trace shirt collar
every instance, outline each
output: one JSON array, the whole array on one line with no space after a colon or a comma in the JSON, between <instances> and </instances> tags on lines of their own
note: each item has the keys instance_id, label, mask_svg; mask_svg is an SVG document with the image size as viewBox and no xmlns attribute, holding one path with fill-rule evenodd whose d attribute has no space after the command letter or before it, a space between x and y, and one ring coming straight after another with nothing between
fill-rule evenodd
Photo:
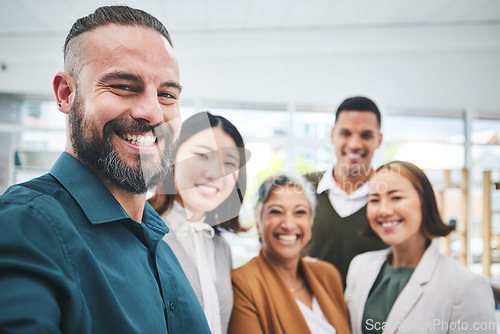
<instances>
[{"instance_id":1,"label":"shirt collar","mask_svg":"<svg viewBox=\"0 0 500 334\"><path fill-rule=\"evenodd\" d=\"M317 194L319 194L326 191L331 190L334 185L336 185L336 183L333 177L333 171L334 165L332 165L332 167L324 173L321 179L318 184L317 189Z\"/></svg>"},{"instance_id":2,"label":"shirt collar","mask_svg":"<svg viewBox=\"0 0 500 334\"><path fill-rule=\"evenodd\" d=\"M49 173L58 180L80 206L92 224L99 224L124 219L131 219L115 198L94 173L87 167L75 158L66 152L63 152L53 166Z\"/></svg>"},{"instance_id":3,"label":"shirt collar","mask_svg":"<svg viewBox=\"0 0 500 334\"><path fill-rule=\"evenodd\" d=\"M169 233L169 229L164 222L160 216L151 206L147 201L145 204L142 222L150 228L161 236L160 239L165 235L163 234Z\"/></svg>"},{"instance_id":4,"label":"shirt collar","mask_svg":"<svg viewBox=\"0 0 500 334\"><path fill-rule=\"evenodd\" d=\"M345 193L338 185L333 176L334 164L330 169L324 173L321 179L318 184L317 190L317 194L319 194L326 191L337 194L340 194L351 199L365 197L369 194L369 182L367 181L360 187L350 194Z\"/></svg>"}]
</instances>

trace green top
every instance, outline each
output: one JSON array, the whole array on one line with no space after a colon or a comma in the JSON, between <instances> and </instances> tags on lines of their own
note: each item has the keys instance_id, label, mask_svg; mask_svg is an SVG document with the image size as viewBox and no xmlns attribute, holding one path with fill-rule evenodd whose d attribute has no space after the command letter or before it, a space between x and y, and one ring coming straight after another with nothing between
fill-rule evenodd
<instances>
[{"instance_id":1,"label":"green top","mask_svg":"<svg viewBox=\"0 0 500 334\"><path fill-rule=\"evenodd\" d=\"M366 302L362 322L362 330L364 334L378 334L382 333L388 315L395 301L409 280L415 268L412 268L403 266L395 268L386 260L371 290Z\"/></svg>"}]
</instances>

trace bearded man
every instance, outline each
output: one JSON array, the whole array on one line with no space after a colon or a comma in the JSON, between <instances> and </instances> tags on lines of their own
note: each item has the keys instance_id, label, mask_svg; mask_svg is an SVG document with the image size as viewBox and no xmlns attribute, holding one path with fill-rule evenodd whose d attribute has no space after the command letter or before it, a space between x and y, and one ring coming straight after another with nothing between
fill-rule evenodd
<instances>
[{"instance_id":1,"label":"bearded man","mask_svg":"<svg viewBox=\"0 0 500 334\"><path fill-rule=\"evenodd\" d=\"M169 168L169 149L179 126L179 96L181 92L178 64L168 32L161 22L146 12L124 6L105 6L76 21L66 39L64 47L64 71L55 75L53 86L59 110L68 116L67 141L65 150L48 173L38 178L10 187L0 198L0 333L210 333L202 308L169 246L161 239L169 230L158 215L146 202L146 190L160 181Z\"/></svg>"}]
</instances>

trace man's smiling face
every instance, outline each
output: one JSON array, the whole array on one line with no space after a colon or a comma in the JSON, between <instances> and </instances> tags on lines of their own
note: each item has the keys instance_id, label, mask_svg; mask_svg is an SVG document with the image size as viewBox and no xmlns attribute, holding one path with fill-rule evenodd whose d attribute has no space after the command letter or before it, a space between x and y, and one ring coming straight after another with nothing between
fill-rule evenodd
<instances>
[{"instance_id":1,"label":"man's smiling face","mask_svg":"<svg viewBox=\"0 0 500 334\"><path fill-rule=\"evenodd\" d=\"M355 111L345 110L339 114L331 134L331 141L335 148L337 163L342 170L347 175L359 175L359 173L367 173L370 171L372 158L375 151L381 144L382 137L376 115L374 113L366 111Z\"/></svg>"},{"instance_id":2,"label":"man's smiling face","mask_svg":"<svg viewBox=\"0 0 500 334\"><path fill-rule=\"evenodd\" d=\"M131 193L145 193L149 184L154 186L168 170L170 146L179 126L179 109L178 100L181 90L177 60L168 41L155 30L143 27L109 24L78 36L85 52L76 80L76 91L70 113L71 144L76 156L107 181Z\"/></svg>"}]
</instances>

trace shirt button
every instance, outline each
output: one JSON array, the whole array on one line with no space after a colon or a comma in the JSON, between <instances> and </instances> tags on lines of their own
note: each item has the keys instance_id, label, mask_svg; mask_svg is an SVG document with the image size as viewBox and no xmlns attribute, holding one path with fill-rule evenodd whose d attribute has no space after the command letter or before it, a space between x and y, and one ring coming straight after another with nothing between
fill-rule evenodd
<instances>
[{"instance_id":1,"label":"shirt button","mask_svg":"<svg viewBox=\"0 0 500 334\"><path fill-rule=\"evenodd\" d=\"M169 307L172 312L175 308L175 306L174 302L169 302Z\"/></svg>"}]
</instances>

